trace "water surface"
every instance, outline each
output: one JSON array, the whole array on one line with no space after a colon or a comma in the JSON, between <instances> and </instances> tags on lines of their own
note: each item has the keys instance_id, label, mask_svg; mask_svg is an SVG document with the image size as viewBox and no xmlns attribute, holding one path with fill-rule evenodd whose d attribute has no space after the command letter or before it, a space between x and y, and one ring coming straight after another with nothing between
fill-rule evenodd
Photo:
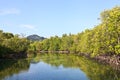
<instances>
[{"instance_id":1,"label":"water surface","mask_svg":"<svg viewBox=\"0 0 120 80\"><path fill-rule=\"evenodd\" d=\"M84 57L77 56L72 54L37 54L37 55L31 58L18 60L1 60L0 63L0 80L120 80L120 71L112 68L111 67L107 65L103 65L95 62L95 61L90 60Z\"/></svg>"}]
</instances>

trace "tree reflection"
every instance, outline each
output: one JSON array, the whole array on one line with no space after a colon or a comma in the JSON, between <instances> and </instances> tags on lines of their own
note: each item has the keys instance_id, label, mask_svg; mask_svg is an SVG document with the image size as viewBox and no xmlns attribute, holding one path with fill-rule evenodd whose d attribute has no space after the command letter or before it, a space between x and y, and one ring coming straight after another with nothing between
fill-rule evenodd
<instances>
[{"instance_id":1,"label":"tree reflection","mask_svg":"<svg viewBox=\"0 0 120 80\"><path fill-rule=\"evenodd\" d=\"M120 80L120 76L119 73L120 75L120 70L116 70L109 66L110 65L105 65L98 63L95 62L95 61L87 59L88 58L78 56L71 54L41 54L40 56L40 54L34 58L34 62L35 61L39 62L41 60L48 64L50 64L50 65L58 67L62 65L64 68L70 68L68 67L73 68L78 68L84 72L90 80Z\"/></svg>"},{"instance_id":2,"label":"tree reflection","mask_svg":"<svg viewBox=\"0 0 120 80\"><path fill-rule=\"evenodd\" d=\"M18 74L22 71L28 71L29 67L30 67L30 63L35 64L41 62L41 61L51 65L52 66L56 68L60 68L61 65L64 68L76 68L82 70L90 80L120 80L120 70L116 70L112 68L108 65L105 65L94 62L96 61L90 60L87 58L78 56L71 54L54 54L50 53L52 54L42 53L43 54L38 53L38 54L31 58L18 60L0 60L0 80L6 78L4 77L15 75L13 74Z\"/></svg>"},{"instance_id":3,"label":"tree reflection","mask_svg":"<svg viewBox=\"0 0 120 80\"><path fill-rule=\"evenodd\" d=\"M25 60L20 59L22 60L0 60L0 80L8 76L12 76L13 74L17 74L21 72L22 71L27 71L29 69L30 61L28 60L23 59Z\"/></svg>"}]
</instances>

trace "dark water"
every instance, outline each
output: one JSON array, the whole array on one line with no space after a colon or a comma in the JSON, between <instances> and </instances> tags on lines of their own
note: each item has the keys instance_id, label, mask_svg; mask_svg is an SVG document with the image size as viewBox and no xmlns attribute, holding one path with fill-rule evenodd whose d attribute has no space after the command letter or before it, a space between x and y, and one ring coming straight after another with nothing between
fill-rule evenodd
<instances>
[{"instance_id":1,"label":"dark water","mask_svg":"<svg viewBox=\"0 0 120 80\"><path fill-rule=\"evenodd\" d=\"M120 80L120 71L112 68L111 67L107 65L103 65L95 62L83 57L77 56L70 54L37 54L37 55L31 58L18 60L0 60L0 80Z\"/></svg>"}]
</instances>

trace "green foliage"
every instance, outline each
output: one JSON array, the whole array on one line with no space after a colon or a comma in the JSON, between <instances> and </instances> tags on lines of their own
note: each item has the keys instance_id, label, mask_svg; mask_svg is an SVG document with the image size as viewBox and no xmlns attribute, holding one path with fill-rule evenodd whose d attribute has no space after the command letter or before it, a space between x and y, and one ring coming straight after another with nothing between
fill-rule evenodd
<instances>
[{"instance_id":1,"label":"green foliage","mask_svg":"<svg viewBox=\"0 0 120 80\"><path fill-rule=\"evenodd\" d=\"M27 51L29 52L33 52L37 50L36 49L38 44L38 42L32 42L29 46ZM39 49L40 49L40 48L39 47Z\"/></svg>"},{"instance_id":2,"label":"green foliage","mask_svg":"<svg viewBox=\"0 0 120 80\"><path fill-rule=\"evenodd\" d=\"M110 10L106 10L101 13L101 22L102 20L101 24L98 25L94 28L90 30L88 29L83 32L80 33L76 35L71 35L71 34L69 35L65 34L64 33L62 37L57 37L59 36L52 37L49 39L47 39L41 42L41 47L40 47L37 49L48 51L55 51L59 50L59 51L63 50L61 51L66 51L82 53L87 54L93 57L99 55L107 54L110 55L116 54L120 54L120 7L116 7Z\"/></svg>"},{"instance_id":3,"label":"green foliage","mask_svg":"<svg viewBox=\"0 0 120 80\"><path fill-rule=\"evenodd\" d=\"M11 33L6 33L1 30L0 31L0 38L1 36L0 41L0 57L3 57L7 55L12 54L23 52L25 52L27 49L30 42L25 38L19 38L19 36L18 35L14 35Z\"/></svg>"},{"instance_id":4,"label":"green foliage","mask_svg":"<svg viewBox=\"0 0 120 80\"><path fill-rule=\"evenodd\" d=\"M118 54L120 54L120 45L116 45L118 46L115 46L115 52Z\"/></svg>"}]
</instances>

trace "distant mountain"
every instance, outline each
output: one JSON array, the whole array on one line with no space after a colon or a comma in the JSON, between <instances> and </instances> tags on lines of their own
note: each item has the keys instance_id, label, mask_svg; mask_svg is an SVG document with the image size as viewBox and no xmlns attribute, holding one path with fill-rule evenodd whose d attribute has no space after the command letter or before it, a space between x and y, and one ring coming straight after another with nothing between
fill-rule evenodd
<instances>
[{"instance_id":1,"label":"distant mountain","mask_svg":"<svg viewBox=\"0 0 120 80\"><path fill-rule=\"evenodd\" d=\"M38 36L39 35L34 34L32 35L27 36L27 39L33 41L41 41L45 39L46 39L46 38Z\"/></svg>"}]
</instances>

